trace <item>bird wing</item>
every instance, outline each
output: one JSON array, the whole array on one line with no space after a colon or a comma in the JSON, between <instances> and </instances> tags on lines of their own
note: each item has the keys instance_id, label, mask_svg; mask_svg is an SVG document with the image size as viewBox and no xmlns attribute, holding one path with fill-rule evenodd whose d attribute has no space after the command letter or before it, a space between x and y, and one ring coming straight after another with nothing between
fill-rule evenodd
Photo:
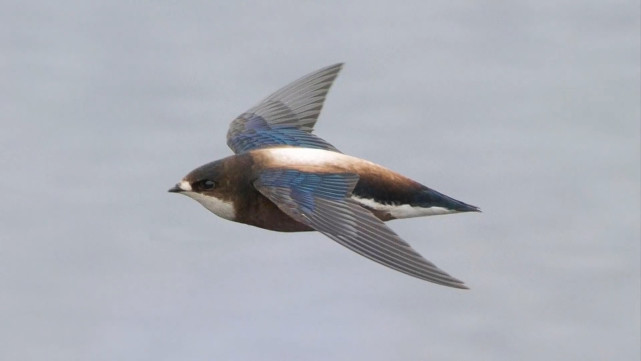
<instances>
[{"instance_id":1,"label":"bird wing","mask_svg":"<svg viewBox=\"0 0 641 361\"><path fill-rule=\"evenodd\" d=\"M285 213L297 221L307 225L353 251L370 259L393 269L424 280L443 285L458 288L467 288L463 283L440 269L422 256L369 211L349 198L359 179L358 174L342 173L312 173L286 169L263 170L253 185L261 193L273 202Z\"/></svg>"},{"instance_id":2,"label":"bird wing","mask_svg":"<svg viewBox=\"0 0 641 361\"><path fill-rule=\"evenodd\" d=\"M327 93L332 84L342 67L340 63L313 72L293 82L270 95L258 104L236 118L230 125L227 135L227 144L237 154L260 148L279 145L286 145L329 150L339 152L336 148L324 140L311 133L322 108Z\"/></svg>"}]
</instances>

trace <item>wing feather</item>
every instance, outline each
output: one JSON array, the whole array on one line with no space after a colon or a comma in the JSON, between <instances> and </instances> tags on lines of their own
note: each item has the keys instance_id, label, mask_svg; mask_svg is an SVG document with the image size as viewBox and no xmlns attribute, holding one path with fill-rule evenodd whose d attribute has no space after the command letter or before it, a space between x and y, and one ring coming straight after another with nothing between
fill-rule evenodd
<instances>
[{"instance_id":1,"label":"wing feather","mask_svg":"<svg viewBox=\"0 0 641 361\"><path fill-rule=\"evenodd\" d=\"M236 118L230 125L227 137L227 144L236 153L242 153L250 150L272 146L287 145L338 151L334 146L311 133L321 111L327 94L330 88L342 67L340 63L316 71L301 78L280 89L263 100L258 104Z\"/></svg>"},{"instance_id":2,"label":"wing feather","mask_svg":"<svg viewBox=\"0 0 641 361\"><path fill-rule=\"evenodd\" d=\"M461 281L451 276L424 258L394 232L368 210L349 198L351 192L358 181L358 174L337 174L307 173L294 170L269 170L263 172L254 184L259 191L278 206L282 211L294 219L311 227L349 249L374 261L396 270L427 281L455 288L467 288Z\"/></svg>"}]
</instances>

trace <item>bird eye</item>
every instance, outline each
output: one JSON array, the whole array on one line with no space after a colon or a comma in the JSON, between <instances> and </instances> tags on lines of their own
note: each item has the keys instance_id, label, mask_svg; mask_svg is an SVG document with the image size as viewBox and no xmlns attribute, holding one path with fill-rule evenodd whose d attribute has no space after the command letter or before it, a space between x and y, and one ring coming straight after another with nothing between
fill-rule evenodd
<instances>
[{"instance_id":1,"label":"bird eye","mask_svg":"<svg viewBox=\"0 0 641 361\"><path fill-rule=\"evenodd\" d=\"M207 190L213 189L214 188L216 184L214 181L210 180L205 180L201 182L202 186L202 189Z\"/></svg>"}]
</instances>

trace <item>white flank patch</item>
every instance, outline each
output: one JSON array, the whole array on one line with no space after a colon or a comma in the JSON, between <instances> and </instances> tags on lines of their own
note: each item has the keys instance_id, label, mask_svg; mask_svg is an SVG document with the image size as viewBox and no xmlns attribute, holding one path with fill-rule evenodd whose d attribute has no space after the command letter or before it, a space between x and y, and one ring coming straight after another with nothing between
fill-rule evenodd
<instances>
[{"instance_id":1,"label":"white flank patch","mask_svg":"<svg viewBox=\"0 0 641 361\"><path fill-rule=\"evenodd\" d=\"M379 211L385 212L389 214L394 218L398 219L424 216L439 215L451 213L455 213L455 210L451 210L441 207L417 207L406 204L400 205L388 205L379 203L372 199L360 198L352 194L351 199L359 203L365 207Z\"/></svg>"},{"instance_id":2,"label":"white flank patch","mask_svg":"<svg viewBox=\"0 0 641 361\"><path fill-rule=\"evenodd\" d=\"M192 198L197 201L206 208L218 216L228 220L235 220L235 213L233 205L231 202L226 202L220 199L210 196L206 196L202 194L194 192L188 191L180 193Z\"/></svg>"}]
</instances>

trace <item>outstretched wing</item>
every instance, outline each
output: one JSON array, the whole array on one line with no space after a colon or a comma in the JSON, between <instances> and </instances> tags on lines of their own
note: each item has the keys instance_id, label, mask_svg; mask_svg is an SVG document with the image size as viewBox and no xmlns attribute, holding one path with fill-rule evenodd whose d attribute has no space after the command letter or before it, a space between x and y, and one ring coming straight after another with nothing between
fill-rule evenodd
<instances>
[{"instance_id":1,"label":"outstretched wing","mask_svg":"<svg viewBox=\"0 0 641 361\"><path fill-rule=\"evenodd\" d=\"M294 170L264 170L254 184L259 191L278 206L282 211L294 219L313 228L346 247L370 259L396 270L421 279L442 285L459 288L467 288L463 283L440 269L424 258L375 216L350 198L351 193L359 179L357 174L308 173Z\"/></svg>"},{"instance_id":2,"label":"outstretched wing","mask_svg":"<svg viewBox=\"0 0 641 361\"><path fill-rule=\"evenodd\" d=\"M293 82L274 93L235 119L230 125L227 136L227 144L237 154L260 148L279 145L286 145L329 150L339 152L336 148L324 140L311 133L322 108L327 93L332 84L342 67L340 63L319 70L309 74Z\"/></svg>"}]
</instances>

